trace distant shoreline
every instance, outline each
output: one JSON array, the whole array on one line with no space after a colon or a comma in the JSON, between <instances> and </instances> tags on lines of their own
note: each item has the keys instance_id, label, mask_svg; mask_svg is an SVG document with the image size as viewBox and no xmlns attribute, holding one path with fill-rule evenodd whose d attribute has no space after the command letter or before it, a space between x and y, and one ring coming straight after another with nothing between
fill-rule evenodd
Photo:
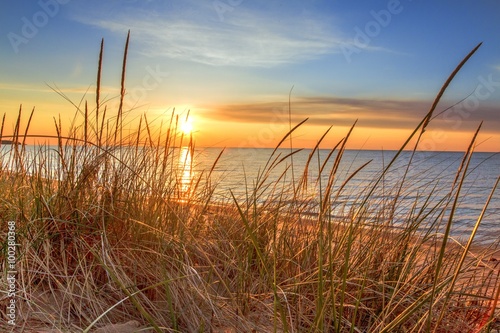
<instances>
[{"instance_id":1,"label":"distant shoreline","mask_svg":"<svg viewBox=\"0 0 500 333\"><path fill-rule=\"evenodd\" d=\"M196 149L224 149L226 150L231 149L254 150L256 149L261 150L267 150L272 151L276 149L273 147L245 147L229 146L225 147L221 146L197 146ZM351 148L347 148L346 151L365 152L397 153L399 151L396 149L390 149L386 150L382 149L367 149ZM418 149L414 152L421 153L453 153L464 154L464 151L456 150L445 151L441 150L423 150L425 149L418 150ZM500 151L489 151L475 150L473 154L494 154L492 155L500 154ZM11 140L1 140L1 145L12 145L16 142ZM294 150L311 150L314 148L308 147L303 147L297 148L293 147ZM126 147L130 147L130 145L117 145L113 146L109 146L109 148ZM277 149L281 150L290 150L290 148L282 146ZM40 144L25 143L26 146L37 146ZM186 148L186 146L176 146L171 148L177 149L182 148ZM321 148L318 150L330 151L330 148ZM57 146L57 142L52 144L48 144L48 146ZM414 150L406 149L402 152L411 152ZM95 145L95 143L90 143L91 147ZM21 145L23 142L18 142L16 143ZM147 146L147 143L144 143L144 146Z\"/></svg>"},{"instance_id":2,"label":"distant shoreline","mask_svg":"<svg viewBox=\"0 0 500 333\"><path fill-rule=\"evenodd\" d=\"M9 140L0 140L0 144L4 145L5 143L5 145L20 144L20 143L15 141Z\"/></svg>"}]
</instances>

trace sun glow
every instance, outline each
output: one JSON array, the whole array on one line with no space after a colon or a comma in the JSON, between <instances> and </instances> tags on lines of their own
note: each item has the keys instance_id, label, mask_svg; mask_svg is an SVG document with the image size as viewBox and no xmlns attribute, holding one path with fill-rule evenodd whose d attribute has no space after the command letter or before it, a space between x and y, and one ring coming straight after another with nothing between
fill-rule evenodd
<instances>
[{"instance_id":1,"label":"sun glow","mask_svg":"<svg viewBox=\"0 0 500 333\"><path fill-rule=\"evenodd\" d=\"M188 118L181 124L180 128L183 134L186 135L191 135L193 131L193 124L191 119L189 118Z\"/></svg>"}]
</instances>

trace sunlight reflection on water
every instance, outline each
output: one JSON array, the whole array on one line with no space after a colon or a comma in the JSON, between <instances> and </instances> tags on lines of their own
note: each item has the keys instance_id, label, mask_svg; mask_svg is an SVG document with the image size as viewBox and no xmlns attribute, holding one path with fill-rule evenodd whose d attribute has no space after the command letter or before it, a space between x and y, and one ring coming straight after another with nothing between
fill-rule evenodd
<instances>
[{"instance_id":1,"label":"sunlight reflection on water","mask_svg":"<svg viewBox=\"0 0 500 333\"><path fill-rule=\"evenodd\" d=\"M192 187L194 178L193 175L193 150L189 147L181 147L179 152L177 169L178 175L177 183L178 189L177 188L178 197L181 202L187 202L192 193Z\"/></svg>"}]
</instances>

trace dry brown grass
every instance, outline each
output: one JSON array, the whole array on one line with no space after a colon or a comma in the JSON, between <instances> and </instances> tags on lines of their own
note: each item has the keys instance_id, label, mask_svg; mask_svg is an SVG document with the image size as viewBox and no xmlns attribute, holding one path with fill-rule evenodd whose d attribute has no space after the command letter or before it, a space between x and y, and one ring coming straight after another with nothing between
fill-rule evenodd
<instances>
[{"instance_id":1,"label":"dry brown grass","mask_svg":"<svg viewBox=\"0 0 500 333\"><path fill-rule=\"evenodd\" d=\"M95 110L78 110L67 135L62 135L63 125L56 119L57 147L39 147L35 158L28 157L24 145L14 145L8 154L2 155L0 174L0 216L2 221L15 220L18 246L17 267L17 331L76 332L148 331L171 332L494 332L498 315L495 311L499 290L498 244L475 248L471 234L470 244L455 244L446 233L442 238L438 226L442 221L445 226L453 222L454 201L461 196L460 189L474 145L467 150L455 184L431 214L423 210L413 210L399 229L386 211L399 203L396 189L405 187L405 175L394 185L396 196L377 200L382 176L391 172L391 166L412 138L422 135L431 118L434 106L371 187L352 194L353 209L345 209L339 217L332 217L331 208L337 197L333 184L350 133L333 149L337 152L332 170L320 169L330 181L317 187L319 202L309 196L307 170L293 182L295 189L282 178L271 180L269 173L291 160L274 152L245 198L219 203L214 200L210 169L191 181L191 190L179 198L184 183L177 167L178 147L188 143L194 152L193 142L177 131L177 121L174 113L166 133L152 133L152 124L143 117L136 132L124 138L121 133L122 109L118 118L108 117L98 98ZM32 134L21 130L22 117L20 113L11 139L21 142ZM3 310L9 300L3 293L0 303ZM2 320L0 327L4 332L13 329ZM5 277L6 270L4 246L1 263ZM6 281L1 279L0 290L6 290ZM416 231L423 225L428 226L424 233ZM0 238L5 239L6 229L1 229ZM450 80L475 49L453 73ZM293 128L278 146L294 132ZM49 178L46 170L55 170Z\"/></svg>"}]
</instances>

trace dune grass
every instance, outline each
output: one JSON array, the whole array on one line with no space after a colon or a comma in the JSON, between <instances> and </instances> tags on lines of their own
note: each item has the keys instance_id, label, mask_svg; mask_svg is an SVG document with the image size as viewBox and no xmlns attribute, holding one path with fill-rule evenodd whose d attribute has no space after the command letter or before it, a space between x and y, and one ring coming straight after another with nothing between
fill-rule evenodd
<instances>
[{"instance_id":1,"label":"dune grass","mask_svg":"<svg viewBox=\"0 0 500 333\"><path fill-rule=\"evenodd\" d=\"M276 148L255 179L249 179L244 198L229 192L231 200L219 203L213 195L217 185L211 174L218 162L186 183L179 165L179 146L195 152L194 142L180 131L176 114L159 127L167 130L154 132L154 124L143 115L135 131L124 131L125 70L127 51L125 47L119 111L111 117L106 104L99 99L103 43L101 43L95 108L78 107L71 125L65 130L60 119L54 119L56 146L39 146L33 154L22 143L31 137L48 137L30 133L31 112L25 125L21 109L12 134L5 134L5 115L2 121L0 137L17 142L0 159L0 216L2 221L16 220L18 249L17 264L18 332L44 328L65 332L91 332L107 324L137 320L144 331L159 332L495 332L499 292L499 270L492 259L498 245L474 247L474 235L482 220L482 213L466 244L456 243L448 236L476 140L473 133L454 183L445 196L438 198L432 189L419 195L414 205L397 229L393 212L401 205L408 179L408 167L388 189L383 179L391 174L393 166L410 143L415 143L415 151L447 86L479 45L459 64L439 93L429 112L396 154L369 186L352 193L352 205L341 207L341 214L332 212L343 189L365 165L351 173L342 184L338 184L339 168L351 131L332 150L326 161L319 162L318 149L326 133L311 152L304 171L293 169L294 148L285 157ZM1 264L2 310L6 305L6 246L4 242ZM280 148L304 122L291 129L275 147ZM1 331L12 330L5 320L0 323ZM311 181L310 172L314 167L318 176ZM270 177L277 169L282 170L278 177ZM0 232L3 240L7 230L3 227Z\"/></svg>"}]
</instances>

